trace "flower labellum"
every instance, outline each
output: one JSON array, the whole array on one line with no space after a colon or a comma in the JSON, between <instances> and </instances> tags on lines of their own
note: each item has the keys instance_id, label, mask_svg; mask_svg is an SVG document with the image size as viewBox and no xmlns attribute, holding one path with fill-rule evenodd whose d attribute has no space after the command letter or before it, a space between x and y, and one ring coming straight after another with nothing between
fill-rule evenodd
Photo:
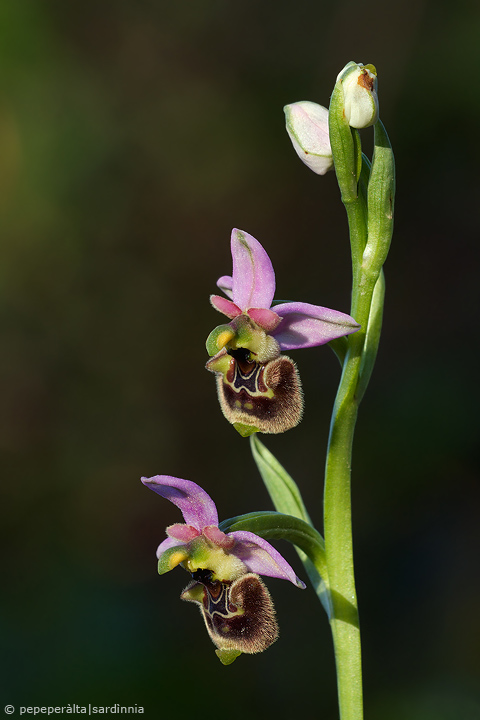
<instances>
[{"instance_id":1,"label":"flower labellum","mask_svg":"<svg viewBox=\"0 0 480 720\"><path fill-rule=\"evenodd\" d=\"M229 664L242 653L253 654L266 650L278 637L278 630L273 603L270 594L258 575L247 573L233 581L228 582L212 581L210 571L199 570L192 574L193 580L181 594L181 599L197 603L212 641L217 647L217 654L224 664Z\"/></svg>"},{"instance_id":2,"label":"flower labellum","mask_svg":"<svg viewBox=\"0 0 480 720\"><path fill-rule=\"evenodd\" d=\"M207 363L207 369L216 373L217 393L224 416L237 430L243 436L248 436L254 432L273 433L281 433L297 425L303 415L303 395L300 380L296 366L289 357L280 355L266 362L258 362L253 359L254 355L246 348L228 349L224 348Z\"/></svg>"},{"instance_id":3,"label":"flower labellum","mask_svg":"<svg viewBox=\"0 0 480 720\"><path fill-rule=\"evenodd\" d=\"M321 105L308 101L302 101L284 106L287 131L296 152L302 161L312 170L319 175L323 175L333 167L333 157L329 139L328 110Z\"/></svg>"},{"instance_id":4,"label":"flower labellum","mask_svg":"<svg viewBox=\"0 0 480 720\"><path fill-rule=\"evenodd\" d=\"M217 283L227 296L212 295L210 299L213 306L229 318L230 322L214 329L207 338L206 347L211 358L205 367L216 374L218 398L225 417L244 437L256 432L276 434L294 427L300 422L303 410L303 398L300 379L295 363L280 351L312 347L324 344L334 339L357 331L359 326L352 317L344 313L323 307L301 302L288 302L272 306L275 290L275 274L269 257L259 242L248 233L233 229L231 240L233 271L232 276L222 276Z\"/></svg>"},{"instance_id":5,"label":"flower labellum","mask_svg":"<svg viewBox=\"0 0 480 720\"><path fill-rule=\"evenodd\" d=\"M377 75L375 67L371 65L363 66L352 61L347 64L337 77L337 82L341 82L344 95L344 107L345 117L350 126L358 129L365 128L376 123L378 119L379 110L377 90Z\"/></svg>"},{"instance_id":6,"label":"flower labellum","mask_svg":"<svg viewBox=\"0 0 480 720\"><path fill-rule=\"evenodd\" d=\"M223 664L230 664L242 653L251 654L261 652L269 647L279 636L273 603L269 593L259 576L264 575L288 580L300 588L306 588L292 568L276 549L264 539L249 531L222 532L218 526L218 516L215 504L207 493L193 482L170 476L160 475L141 479L145 485L177 506L183 514L185 524L174 524L166 529L168 537L157 548L158 570L161 575L180 564L191 574L192 579L181 595L181 599L196 603L199 607L210 637L217 648L216 653Z\"/></svg>"}]
</instances>

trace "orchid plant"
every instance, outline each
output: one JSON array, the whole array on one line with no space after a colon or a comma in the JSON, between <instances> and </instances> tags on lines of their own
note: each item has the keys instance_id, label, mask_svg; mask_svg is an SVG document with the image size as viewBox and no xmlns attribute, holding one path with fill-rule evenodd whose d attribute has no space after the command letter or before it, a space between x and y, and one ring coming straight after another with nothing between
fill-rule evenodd
<instances>
[{"instance_id":1,"label":"orchid plant","mask_svg":"<svg viewBox=\"0 0 480 720\"><path fill-rule=\"evenodd\" d=\"M191 577L180 598L198 605L220 661L227 666L242 653L251 654L266 650L279 635L272 599L259 575L286 579L301 589L306 585L268 540L282 538L294 544L313 588L327 613L334 641L340 720L361 720L363 713L360 633L354 575L350 489L352 445L358 409L373 370L381 332L384 297L383 267L392 238L395 183L394 160L389 139L379 116L376 68L351 62L338 74L328 110L308 100L285 106L287 130L297 154L317 175L324 175L333 166L348 219L352 260L352 300L349 314L304 302L275 302L275 276L272 264L262 245L248 233L234 229L231 236L232 276L223 276L216 283L226 296L211 295L211 305L230 320L212 330L207 340L208 370L216 374L217 394L224 416L244 438L249 436L252 454L276 511L254 512L219 522L216 507L207 492L191 481L164 475L141 479L145 485L180 508L185 522L169 526L157 552L160 575L180 565ZM303 396L297 366L283 351L315 347L328 343L339 359L342 370L332 416L324 476L323 535L313 526L297 484L259 439L258 434L281 433L296 427L302 418ZM362 151L359 130L373 125L374 149L371 162Z\"/></svg>"}]
</instances>

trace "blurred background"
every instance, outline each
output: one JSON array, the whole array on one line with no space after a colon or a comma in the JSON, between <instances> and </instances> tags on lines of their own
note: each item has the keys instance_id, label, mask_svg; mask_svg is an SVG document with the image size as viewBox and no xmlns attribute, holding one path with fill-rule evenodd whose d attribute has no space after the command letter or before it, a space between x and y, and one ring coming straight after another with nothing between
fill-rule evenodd
<instances>
[{"instance_id":1,"label":"blurred background","mask_svg":"<svg viewBox=\"0 0 480 720\"><path fill-rule=\"evenodd\" d=\"M282 638L265 653L222 667L195 608L178 600L188 576L180 569L158 578L154 553L167 525L180 520L179 511L141 485L140 475L171 474L197 481L214 497L221 518L271 507L247 445L224 420L217 403L213 376L204 370L206 336L222 319L208 304L218 276L231 272L230 233L234 225L256 236L273 259L280 296L349 311L350 275L347 224L333 173L318 178L299 161L284 130L283 105L305 99L327 105L337 74L349 60L377 65L381 113L396 152L398 185L394 242L385 268L387 285L384 331L376 371L360 412L354 454L353 496L356 569L363 639L366 717L370 720L472 720L480 718L480 630L478 432L478 196L480 90L478 81L480 6L471 0L406 0L402 3L229 1L164 2L157 0L0 0L0 260L1 644L2 703L18 705L142 705L148 717L206 718L219 711L230 717L337 717L334 665L329 627L315 595L276 580L267 581L277 609ZM305 418L297 430L263 439L297 481L320 528L322 476L329 418L339 376L337 361L328 347L290 353L298 363L306 396ZM304 577L292 547L277 544ZM371 129L362 133L367 151L371 151Z\"/></svg>"}]
</instances>

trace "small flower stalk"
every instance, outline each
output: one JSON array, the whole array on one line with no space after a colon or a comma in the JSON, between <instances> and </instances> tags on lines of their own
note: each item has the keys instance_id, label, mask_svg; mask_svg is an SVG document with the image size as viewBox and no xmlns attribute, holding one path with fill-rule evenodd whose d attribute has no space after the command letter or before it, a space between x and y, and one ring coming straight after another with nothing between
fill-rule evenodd
<instances>
[{"instance_id":1,"label":"small flower stalk","mask_svg":"<svg viewBox=\"0 0 480 720\"><path fill-rule=\"evenodd\" d=\"M379 110L377 90L377 75L375 67L371 65L363 66L352 61L347 64L337 77L337 82L341 82L344 98L344 111L346 120L351 127L359 129L365 128L375 124L378 120Z\"/></svg>"},{"instance_id":2,"label":"small flower stalk","mask_svg":"<svg viewBox=\"0 0 480 720\"><path fill-rule=\"evenodd\" d=\"M329 138L328 109L316 103L308 101L302 101L284 106L287 131L295 151L302 161L306 165L317 174L323 175L333 168L333 157Z\"/></svg>"},{"instance_id":3,"label":"small flower stalk","mask_svg":"<svg viewBox=\"0 0 480 720\"><path fill-rule=\"evenodd\" d=\"M157 547L158 573L162 575L180 564L193 578L181 594L181 599L198 604L210 637L217 648L216 653L223 664L231 664L241 653L252 654L264 651L278 638L278 630L273 603L269 593L259 575L285 579L302 589L306 586L296 575L293 569L271 544L252 532L242 530L226 533L220 531L216 506L208 494L200 486L190 481L160 474L151 478L141 478L145 485L177 506L182 512L185 522L172 525L165 529L168 537Z\"/></svg>"},{"instance_id":4,"label":"small flower stalk","mask_svg":"<svg viewBox=\"0 0 480 720\"><path fill-rule=\"evenodd\" d=\"M260 243L247 233L234 228L231 240L233 267L232 276L223 276L216 283L229 298L213 294L210 299L213 307L228 317L231 323L218 326L210 334L206 343L207 351L212 357L205 367L216 374L218 398L225 417L244 437L256 432L277 434L295 427L301 420L303 409L303 398L300 379L295 363L287 356L282 355L282 351L318 346L358 330L359 326L351 316L328 308L300 302L281 303L272 306L276 287L274 270L269 257Z\"/></svg>"}]
</instances>

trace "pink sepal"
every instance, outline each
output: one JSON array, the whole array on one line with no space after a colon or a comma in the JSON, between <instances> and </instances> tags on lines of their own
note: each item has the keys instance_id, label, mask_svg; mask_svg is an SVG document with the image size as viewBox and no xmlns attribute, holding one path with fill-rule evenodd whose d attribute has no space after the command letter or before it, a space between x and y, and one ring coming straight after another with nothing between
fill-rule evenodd
<instances>
[{"instance_id":1,"label":"pink sepal","mask_svg":"<svg viewBox=\"0 0 480 720\"><path fill-rule=\"evenodd\" d=\"M176 505L181 511L187 525L195 527L200 533L205 526L218 525L218 516L215 504L206 491L192 481L165 475L159 475L148 478L141 478L142 483L158 494Z\"/></svg>"},{"instance_id":2,"label":"pink sepal","mask_svg":"<svg viewBox=\"0 0 480 720\"><path fill-rule=\"evenodd\" d=\"M233 266L232 279L232 296L235 303L243 310L251 307L270 308L275 292L275 276L272 264L268 255L260 243L252 235L237 229L233 229L231 237L231 246Z\"/></svg>"},{"instance_id":3,"label":"pink sepal","mask_svg":"<svg viewBox=\"0 0 480 720\"><path fill-rule=\"evenodd\" d=\"M299 302L276 304L275 311L281 316L282 321L273 333L282 350L298 349L322 345L332 340L357 331L360 327L352 317L344 313L320 306Z\"/></svg>"},{"instance_id":4,"label":"pink sepal","mask_svg":"<svg viewBox=\"0 0 480 720\"><path fill-rule=\"evenodd\" d=\"M293 569L278 551L269 543L264 539L249 531L234 531L228 535L236 541L234 553L238 558L242 560L250 572L257 574L288 580L302 589L305 588L305 584L296 575Z\"/></svg>"}]
</instances>

